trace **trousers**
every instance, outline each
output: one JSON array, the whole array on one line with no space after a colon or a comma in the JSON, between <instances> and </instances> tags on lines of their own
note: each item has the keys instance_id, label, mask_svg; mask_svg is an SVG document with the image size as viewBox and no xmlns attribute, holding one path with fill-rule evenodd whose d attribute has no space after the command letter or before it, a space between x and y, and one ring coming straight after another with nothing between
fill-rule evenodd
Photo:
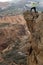
<instances>
[{"instance_id":1,"label":"trousers","mask_svg":"<svg viewBox=\"0 0 43 65\"><path fill-rule=\"evenodd\" d=\"M30 11L31 13L32 11L33 10L34 10L36 14L36 7L32 7Z\"/></svg>"}]
</instances>

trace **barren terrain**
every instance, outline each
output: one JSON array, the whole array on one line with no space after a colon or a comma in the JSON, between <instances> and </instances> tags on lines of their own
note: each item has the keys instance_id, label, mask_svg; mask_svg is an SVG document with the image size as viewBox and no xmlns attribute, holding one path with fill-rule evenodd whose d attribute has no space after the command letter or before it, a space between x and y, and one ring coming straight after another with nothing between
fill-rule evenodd
<instances>
[{"instance_id":1,"label":"barren terrain","mask_svg":"<svg viewBox=\"0 0 43 65\"><path fill-rule=\"evenodd\" d=\"M35 12L29 13L31 12L27 11L22 14L14 16L15 15L10 16L6 15L7 16L0 16L0 65L43 65L43 13L39 14L40 13L33 13Z\"/></svg>"}]
</instances>

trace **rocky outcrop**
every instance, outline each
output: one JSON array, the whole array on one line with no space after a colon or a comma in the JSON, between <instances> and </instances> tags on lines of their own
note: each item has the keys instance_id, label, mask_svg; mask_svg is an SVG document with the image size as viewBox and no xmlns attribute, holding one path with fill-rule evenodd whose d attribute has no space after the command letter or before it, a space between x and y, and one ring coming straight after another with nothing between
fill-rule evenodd
<instances>
[{"instance_id":1,"label":"rocky outcrop","mask_svg":"<svg viewBox=\"0 0 43 65\"><path fill-rule=\"evenodd\" d=\"M38 37L39 35L38 45L38 48L40 51L39 55L37 56L38 58L39 65L43 65L43 60L42 62L43 58L43 14L41 14L36 21L36 27L35 25L36 32L39 34L35 36L37 36Z\"/></svg>"},{"instance_id":2,"label":"rocky outcrop","mask_svg":"<svg viewBox=\"0 0 43 65\"><path fill-rule=\"evenodd\" d=\"M6 45L7 47L10 43L11 45L11 40L15 40L17 38L15 37L20 38L21 38L22 41L22 37L24 41L25 37L28 37L30 34L30 32L28 32L28 29L26 25L26 22L23 16L21 15L17 15L19 16L8 16L0 18L0 48L1 50L3 46L4 47L6 48ZM9 21L9 19L10 19L10 20ZM5 20L5 21L4 22L4 20ZM2 21L2 22L1 23L1 21ZM6 21L7 21L7 22L6 23Z\"/></svg>"},{"instance_id":3,"label":"rocky outcrop","mask_svg":"<svg viewBox=\"0 0 43 65\"><path fill-rule=\"evenodd\" d=\"M30 13L29 11L25 12L24 11L23 15L9 16L0 17L0 56L1 62L0 60L0 65L13 65L11 64L16 65L22 65L20 64L27 65L43 65L43 14L35 13L34 12Z\"/></svg>"},{"instance_id":4,"label":"rocky outcrop","mask_svg":"<svg viewBox=\"0 0 43 65\"><path fill-rule=\"evenodd\" d=\"M27 61L30 62L30 65L34 65L34 64L37 65L38 64L38 65L43 65L42 59L43 60L43 14L38 14L36 13L35 15L34 13L29 13L27 12L27 13L25 11L24 16L26 21L26 20L29 31L31 32L31 35L32 35L32 40L31 40L31 43L32 45L31 45L31 49L32 51L31 52L32 52L31 57L29 56L29 58L27 58L29 60L30 57L30 61ZM36 63L34 63L36 59ZM33 61L34 58L34 61ZM26 17L27 16L27 17ZM33 49L33 50L32 49ZM31 59L32 59L32 60Z\"/></svg>"},{"instance_id":5,"label":"rocky outcrop","mask_svg":"<svg viewBox=\"0 0 43 65\"><path fill-rule=\"evenodd\" d=\"M25 24L26 23L24 19L23 15L17 15L15 16L0 16L0 23L12 23L13 25L13 23L16 24ZM6 22L6 21L7 21L8 22Z\"/></svg>"},{"instance_id":6,"label":"rocky outcrop","mask_svg":"<svg viewBox=\"0 0 43 65\"><path fill-rule=\"evenodd\" d=\"M13 65L16 65L22 63L26 64L25 60L26 61L26 56L24 52L26 51L26 49L24 49L24 50L22 49L27 44L29 45L30 43L28 41L30 41L31 40L31 35L30 32L28 31L28 28L26 24L26 22L23 16L23 15L17 15L17 16L5 16L5 17L0 17L0 65L6 65L7 64L7 65L10 65L11 64L12 65L13 64ZM10 57L9 55L11 55ZM9 59L11 60L9 61ZM9 62L11 62L9 63ZM23 50L23 51L22 50ZM9 57L8 57L9 56Z\"/></svg>"}]
</instances>

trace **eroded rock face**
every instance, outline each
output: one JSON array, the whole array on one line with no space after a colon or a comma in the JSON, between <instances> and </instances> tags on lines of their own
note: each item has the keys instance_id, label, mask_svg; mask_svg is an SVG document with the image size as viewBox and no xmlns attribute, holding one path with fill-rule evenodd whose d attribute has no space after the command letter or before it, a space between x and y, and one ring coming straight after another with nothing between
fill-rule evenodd
<instances>
[{"instance_id":1,"label":"eroded rock face","mask_svg":"<svg viewBox=\"0 0 43 65\"><path fill-rule=\"evenodd\" d=\"M24 36L26 36L28 32L26 32L26 30L23 25L13 25L13 26L1 29L0 30L0 50L2 46L3 48L5 45L5 49L7 45L8 46L10 42L11 44L11 40L14 40L14 42L17 37L22 39L23 37L25 40Z\"/></svg>"},{"instance_id":2,"label":"eroded rock face","mask_svg":"<svg viewBox=\"0 0 43 65\"><path fill-rule=\"evenodd\" d=\"M2 18L0 18L0 59L1 59L1 61L0 61L0 65L10 65L10 64L12 65L13 64L13 65L23 64L23 65L26 65L26 55L25 55L25 51L27 51L28 45L30 45L30 43L28 41L30 41L31 40L31 34L30 34L30 31L28 31L28 27L27 27L26 22L24 18L23 15L17 15L17 16L6 16L6 17L2 17ZM26 49L23 47L27 45ZM24 51L23 48L24 48ZM19 53L19 52L21 52ZM2 22L1 22L2 21ZM28 45L27 45L28 44ZM3 60L2 60L3 59Z\"/></svg>"},{"instance_id":3,"label":"eroded rock face","mask_svg":"<svg viewBox=\"0 0 43 65\"><path fill-rule=\"evenodd\" d=\"M43 14L34 13L26 12L22 15L12 16L8 16L0 18L1 22L0 20L0 55L1 63L0 64L3 65L13 65L11 64L16 65L22 65L20 64L27 65L43 65ZM8 21L7 23L5 22Z\"/></svg>"},{"instance_id":4,"label":"eroded rock face","mask_svg":"<svg viewBox=\"0 0 43 65\"><path fill-rule=\"evenodd\" d=\"M18 15L18 16L10 16L10 17L5 17L5 21L4 22L2 21L3 23L0 22L0 50L6 48L8 45L11 44L12 40L15 41L16 38L19 38L20 39L21 38L21 41L22 41L22 37L25 40L25 37L28 37L29 36L28 34L31 34L28 32L28 29L26 25L26 21L24 19L22 15ZM5 23L6 20L6 18L8 18L7 21L9 21L10 18L11 17L11 20L10 23L8 22ZM2 16L2 20L4 19ZM14 21L11 23L12 20ZM14 20L13 20L14 19Z\"/></svg>"},{"instance_id":5,"label":"eroded rock face","mask_svg":"<svg viewBox=\"0 0 43 65\"><path fill-rule=\"evenodd\" d=\"M34 64L32 65L36 64L35 65L39 64L37 65L43 65L42 58L43 60L43 14L39 14L37 18L37 14L31 13L33 14L28 13L24 13L24 16L27 23L28 28L31 33L32 37L31 42L32 46L31 47L31 53L32 51L31 55L33 57L28 56L30 57L29 58L28 57L27 59L29 60L29 59L30 58L30 59L30 61L27 62L31 62L30 63L30 65ZM28 17L25 16L26 14L27 16ZM32 58L34 60L31 60ZM32 49L33 49L34 50L32 50ZM41 54L42 54L42 55L41 56Z\"/></svg>"},{"instance_id":6,"label":"eroded rock face","mask_svg":"<svg viewBox=\"0 0 43 65\"><path fill-rule=\"evenodd\" d=\"M24 17L26 21L27 26L29 30L29 31L33 33L35 31L33 30L36 23L37 22L35 22L39 15L38 13L33 13L35 12L31 13L28 11L23 13L24 15Z\"/></svg>"},{"instance_id":7,"label":"eroded rock face","mask_svg":"<svg viewBox=\"0 0 43 65\"><path fill-rule=\"evenodd\" d=\"M39 43L38 41L39 49L41 49L42 48L43 50L43 14L41 14L36 21L35 30L36 33L37 31L39 38Z\"/></svg>"},{"instance_id":8,"label":"eroded rock face","mask_svg":"<svg viewBox=\"0 0 43 65\"><path fill-rule=\"evenodd\" d=\"M9 16L5 15L7 16L0 16L0 23L11 23L14 24L12 23L17 24L25 24L26 23L24 18L23 15L19 15L13 16ZM8 22L6 22L6 21L7 21Z\"/></svg>"},{"instance_id":9,"label":"eroded rock face","mask_svg":"<svg viewBox=\"0 0 43 65\"><path fill-rule=\"evenodd\" d=\"M38 56L39 65L43 65L42 58L43 60L43 14L41 14L36 21L36 27L35 25L36 31L37 32L39 36L38 47L40 51L39 55Z\"/></svg>"}]
</instances>

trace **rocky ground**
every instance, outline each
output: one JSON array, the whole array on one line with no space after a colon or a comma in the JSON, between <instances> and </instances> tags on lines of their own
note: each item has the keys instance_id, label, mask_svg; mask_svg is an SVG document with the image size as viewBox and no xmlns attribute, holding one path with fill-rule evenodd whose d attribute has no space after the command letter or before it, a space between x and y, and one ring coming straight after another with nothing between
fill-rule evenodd
<instances>
[{"instance_id":1,"label":"rocky ground","mask_svg":"<svg viewBox=\"0 0 43 65\"><path fill-rule=\"evenodd\" d=\"M32 13L34 12L31 13L28 11L24 12L23 14L14 16L15 15L11 16L0 16L0 65L43 65L43 13L39 14L40 13Z\"/></svg>"}]
</instances>

